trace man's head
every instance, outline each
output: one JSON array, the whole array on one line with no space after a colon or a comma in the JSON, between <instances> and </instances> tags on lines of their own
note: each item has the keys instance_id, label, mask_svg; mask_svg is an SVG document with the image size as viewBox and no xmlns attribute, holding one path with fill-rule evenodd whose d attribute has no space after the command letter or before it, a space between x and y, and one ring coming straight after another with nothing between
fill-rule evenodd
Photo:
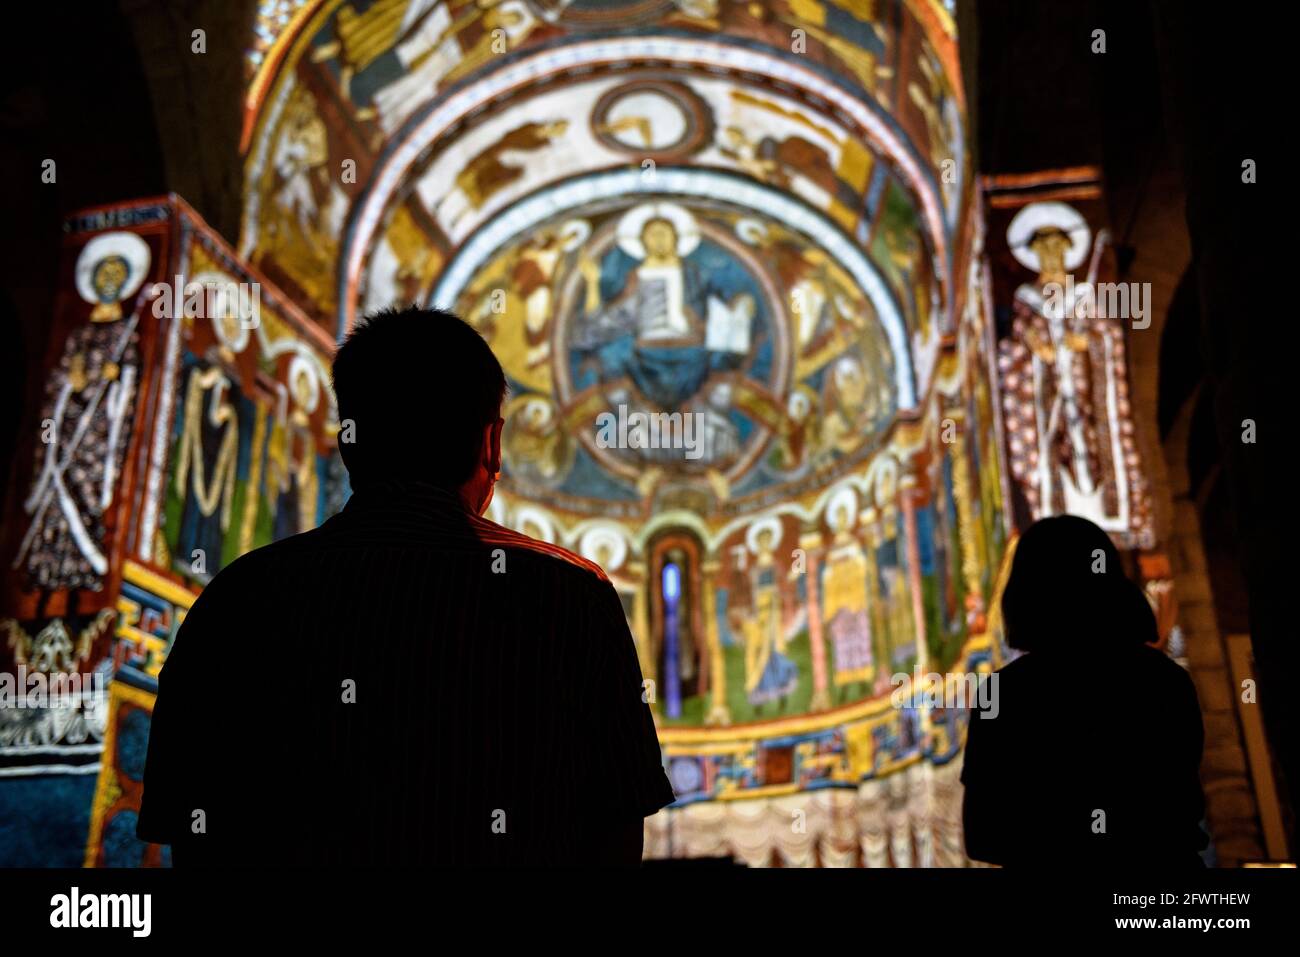
<instances>
[{"instance_id":1,"label":"man's head","mask_svg":"<svg viewBox=\"0 0 1300 957\"><path fill-rule=\"evenodd\" d=\"M501 405L507 386L502 368L482 337L458 317L440 310L411 307L385 310L363 318L336 352L332 375L341 421L340 450L355 489L393 478L422 480L459 493L468 508L481 512L487 505L500 464Z\"/></svg>"}]
</instances>

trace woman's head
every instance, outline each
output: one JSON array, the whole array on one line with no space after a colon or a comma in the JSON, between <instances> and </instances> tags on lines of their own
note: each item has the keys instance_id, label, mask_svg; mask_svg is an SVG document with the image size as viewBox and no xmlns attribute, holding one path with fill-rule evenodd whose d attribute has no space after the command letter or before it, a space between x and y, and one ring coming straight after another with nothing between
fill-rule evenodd
<instances>
[{"instance_id":1,"label":"woman's head","mask_svg":"<svg viewBox=\"0 0 1300 957\"><path fill-rule=\"evenodd\" d=\"M1107 534L1090 521L1076 516L1057 516L1039 520L1026 530L1019 540L1001 602L1008 644L1020 650L1075 649L1104 644L1135 644L1157 640L1155 617L1140 589L1124 575L1120 555Z\"/></svg>"}]
</instances>

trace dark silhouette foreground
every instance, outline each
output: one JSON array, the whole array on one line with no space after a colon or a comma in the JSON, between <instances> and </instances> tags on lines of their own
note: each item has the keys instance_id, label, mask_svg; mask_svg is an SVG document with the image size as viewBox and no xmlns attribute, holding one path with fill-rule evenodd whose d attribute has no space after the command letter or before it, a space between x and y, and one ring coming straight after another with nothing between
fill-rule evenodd
<instances>
[{"instance_id":1,"label":"dark silhouette foreground","mask_svg":"<svg viewBox=\"0 0 1300 957\"><path fill-rule=\"evenodd\" d=\"M634 864L640 861L643 817L672 802L634 646L617 593L597 565L483 519L500 465L500 408L506 384L501 368L480 336L453 315L408 309L369 319L340 349L333 368L341 422L340 446L355 492L342 513L315 530L251 552L220 572L190 610L164 666L151 731L138 835L171 846L176 864L511 865Z\"/></svg>"},{"instance_id":2,"label":"dark silhouette foreground","mask_svg":"<svg viewBox=\"0 0 1300 957\"><path fill-rule=\"evenodd\" d=\"M1009 866L1198 866L1207 839L1200 827L1204 806L1198 774L1204 735L1195 688L1186 672L1150 643L1158 639L1154 614L1138 586L1124 576L1119 556L1107 535L1092 523L1071 515L1037 521L1020 538L1001 605L1009 644L1026 653L996 672L996 718L972 712L962 780L965 785L964 823L967 854L974 859Z\"/></svg>"}]
</instances>

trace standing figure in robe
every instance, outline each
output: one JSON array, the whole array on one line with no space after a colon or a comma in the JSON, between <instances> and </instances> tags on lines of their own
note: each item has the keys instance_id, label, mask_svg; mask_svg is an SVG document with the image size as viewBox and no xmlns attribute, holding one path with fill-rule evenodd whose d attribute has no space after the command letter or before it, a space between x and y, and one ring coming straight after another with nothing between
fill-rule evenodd
<instances>
[{"instance_id":1,"label":"standing figure in robe","mask_svg":"<svg viewBox=\"0 0 1300 957\"><path fill-rule=\"evenodd\" d=\"M853 508L846 502L832 512L833 539L826 558L823 586L824 603L823 620L828 623L834 655L834 684L844 692L849 684L861 684L866 691L874 677L873 642L868 610L866 557L852 530Z\"/></svg>"},{"instance_id":2,"label":"standing figure in robe","mask_svg":"<svg viewBox=\"0 0 1300 957\"><path fill-rule=\"evenodd\" d=\"M32 518L15 566L24 568L30 585L44 589L85 588L99 591L108 563L104 552L104 514L111 503L131 429L138 361L138 336L133 325L117 322L110 326L92 323L70 334L61 360L48 381L40 420L53 425L37 452L36 479L23 507Z\"/></svg>"},{"instance_id":3,"label":"standing figure in robe","mask_svg":"<svg viewBox=\"0 0 1300 957\"><path fill-rule=\"evenodd\" d=\"M219 365L205 369L196 365L189 372L176 451L175 490L182 504L174 561L183 573L205 581L220 569L225 536L230 527L238 461L239 425L237 410L228 397L234 386Z\"/></svg>"},{"instance_id":4,"label":"standing figure in robe","mask_svg":"<svg viewBox=\"0 0 1300 957\"><path fill-rule=\"evenodd\" d=\"M786 697L797 687L798 667L785 653L786 645L782 620L778 573L773 554L777 535L766 527L757 534L757 555L750 573L752 610L750 618L745 622L745 686L749 702L757 708L768 701L780 701L783 709Z\"/></svg>"},{"instance_id":5,"label":"standing figure in robe","mask_svg":"<svg viewBox=\"0 0 1300 957\"><path fill-rule=\"evenodd\" d=\"M903 568L896 565L882 569L883 587L886 595L888 632L886 644L890 648L891 666L900 667L916 654L915 638L916 633L909 585Z\"/></svg>"},{"instance_id":6,"label":"standing figure in robe","mask_svg":"<svg viewBox=\"0 0 1300 957\"><path fill-rule=\"evenodd\" d=\"M1122 329L1113 319L1096 315L1094 281L1103 236L1099 236L1086 281L1074 281L1072 271L1083 263L1090 249L1091 230L1079 212L1060 202L1039 202L1022 208L1008 227L1008 241L1018 261L1037 272L1036 282L1022 284L1016 291L1011 335L999 344L999 365L1005 384L1003 399L1008 433L1022 439L1011 447L1010 466L1034 518L1067 513L1087 518L1110 533L1127 534L1149 526L1149 505L1126 406Z\"/></svg>"},{"instance_id":7,"label":"standing figure in robe","mask_svg":"<svg viewBox=\"0 0 1300 957\"><path fill-rule=\"evenodd\" d=\"M31 519L12 567L22 569L30 587L46 590L77 589L101 590L107 568L105 515L113 501L132 429L139 362L137 315L123 321L120 302L140 288L152 258L145 241L129 232L101 234L89 242L77 260L76 285L83 298L94 306L88 323L69 334L60 362L49 374L41 414L42 440L36 454L35 479L22 507Z\"/></svg>"},{"instance_id":8,"label":"standing figure in robe","mask_svg":"<svg viewBox=\"0 0 1300 957\"><path fill-rule=\"evenodd\" d=\"M272 540L276 541L315 527L318 517L319 481L313 436L305 424L291 420L287 424L274 426L268 449L267 496L273 507Z\"/></svg>"},{"instance_id":9,"label":"standing figure in robe","mask_svg":"<svg viewBox=\"0 0 1300 957\"><path fill-rule=\"evenodd\" d=\"M263 206L261 238L254 254L258 264L273 263L279 271L313 301L329 312L336 295L331 273L338 243L337 236L347 199L342 187L329 175L329 133L307 89L298 86L289 97L272 159L272 169L268 172L270 193Z\"/></svg>"}]
</instances>

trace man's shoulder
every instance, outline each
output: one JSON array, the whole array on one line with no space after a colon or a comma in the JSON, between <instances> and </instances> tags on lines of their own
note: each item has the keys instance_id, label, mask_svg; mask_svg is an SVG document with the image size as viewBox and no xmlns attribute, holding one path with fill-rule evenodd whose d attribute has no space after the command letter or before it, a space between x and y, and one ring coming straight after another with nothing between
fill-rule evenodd
<instances>
[{"instance_id":1,"label":"man's shoulder","mask_svg":"<svg viewBox=\"0 0 1300 957\"><path fill-rule=\"evenodd\" d=\"M313 552L321 547L330 527L328 521L325 525L292 535L261 546L244 553L222 571L234 575L246 575L255 573L266 566L288 558L292 555L307 552Z\"/></svg>"},{"instance_id":2,"label":"man's shoulder","mask_svg":"<svg viewBox=\"0 0 1300 957\"><path fill-rule=\"evenodd\" d=\"M1009 680L1014 681L1019 681L1037 677L1045 670L1046 663L1043 655L1036 656L1031 653L1022 653L1017 657L998 668L996 673L1001 681Z\"/></svg>"},{"instance_id":3,"label":"man's shoulder","mask_svg":"<svg viewBox=\"0 0 1300 957\"><path fill-rule=\"evenodd\" d=\"M609 578L598 564L582 557L563 547L527 536L479 516L470 516L471 525L478 540L489 548L502 550L508 562L510 557L520 557L531 562L536 562L563 576L575 578L580 581L587 580L594 584L609 584Z\"/></svg>"},{"instance_id":4,"label":"man's shoulder","mask_svg":"<svg viewBox=\"0 0 1300 957\"><path fill-rule=\"evenodd\" d=\"M299 555L312 552L321 546L322 529L318 528L293 535L261 546L241 555L223 567L218 572L204 588L200 596L246 590L267 581L269 573L281 571Z\"/></svg>"},{"instance_id":5,"label":"man's shoulder","mask_svg":"<svg viewBox=\"0 0 1300 957\"><path fill-rule=\"evenodd\" d=\"M473 540L473 550L486 549L492 558L500 549L504 572L526 566L543 574L514 575L508 574L490 576L502 585L523 585L543 587L546 582L569 589L610 589L609 579L600 566L560 546L532 538L477 516L470 516L470 536L457 536L444 542L440 540L430 545L435 552L445 552L449 560L464 550L464 541ZM199 599L209 606L253 600L273 582L278 589L291 588L292 582L286 579L286 570L301 565L304 559L355 544L345 532L338 533L328 522L319 528L288 537L253 550L241 556L222 569L205 588ZM465 556L461 554L454 561L461 563Z\"/></svg>"}]
</instances>

